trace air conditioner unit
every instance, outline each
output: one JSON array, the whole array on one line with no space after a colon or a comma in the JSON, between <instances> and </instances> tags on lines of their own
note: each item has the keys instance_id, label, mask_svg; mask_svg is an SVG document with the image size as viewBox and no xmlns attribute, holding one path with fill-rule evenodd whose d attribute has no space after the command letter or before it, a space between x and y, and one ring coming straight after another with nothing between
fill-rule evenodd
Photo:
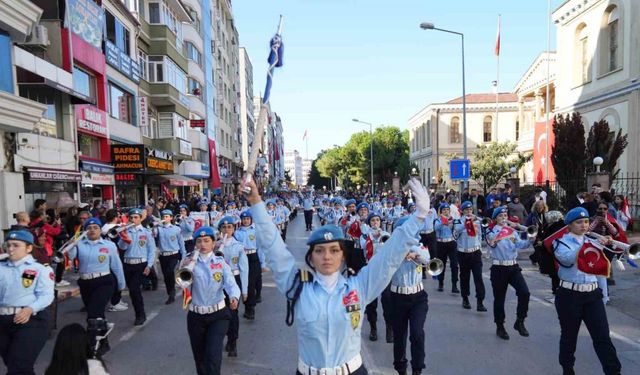
<instances>
[{"instance_id":1,"label":"air conditioner unit","mask_svg":"<svg viewBox=\"0 0 640 375\"><path fill-rule=\"evenodd\" d=\"M38 25L34 27L33 31L27 39L27 40L23 45L45 46L49 46L50 42L48 36L48 29L42 25Z\"/></svg>"}]
</instances>

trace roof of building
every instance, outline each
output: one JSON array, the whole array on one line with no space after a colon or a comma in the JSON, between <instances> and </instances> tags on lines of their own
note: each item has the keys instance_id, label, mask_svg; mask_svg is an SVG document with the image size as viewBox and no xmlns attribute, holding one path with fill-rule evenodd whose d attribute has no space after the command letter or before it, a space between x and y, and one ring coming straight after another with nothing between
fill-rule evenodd
<instances>
[{"instance_id":1,"label":"roof of building","mask_svg":"<svg viewBox=\"0 0 640 375\"><path fill-rule=\"evenodd\" d=\"M481 93L477 94L466 94L466 104L489 103L496 103L496 94L492 93ZM517 102L518 98L517 94L513 93L499 93L498 97L499 103ZM457 98L446 102L446 104L462 104L462 96Z\"/></svg>"}]
</instances>

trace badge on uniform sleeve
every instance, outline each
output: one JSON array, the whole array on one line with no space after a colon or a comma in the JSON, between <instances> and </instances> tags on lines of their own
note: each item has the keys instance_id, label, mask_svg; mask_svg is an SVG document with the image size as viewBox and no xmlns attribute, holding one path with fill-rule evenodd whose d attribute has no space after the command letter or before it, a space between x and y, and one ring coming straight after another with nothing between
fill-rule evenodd
<instances>
[{"instance_id":1,"label":"badge on uniform sleeve","mask_svg":"<svg viewBox=\"0 0 640 375\"><path fill-rule=\"evenodd\" d=\"M50 277L51 281L55 281L55 276L54 272L50 272L49 275L49 279Z\"/></svg>"},{"instance_id":2,"label":"badge on uniform sleeve","mask_svg":"<svg viewBox=\"0 0 640 375\"><path fill-rule=\"evenodd\" d=\"M37 275L37 271L35 270L30 270L28 269L23 272L22 277L22 284L24 288L29 288L33 283Z\"/></svg>"},{"instance_id":3,"label":"badge on uniform sleeve","mask_svg":"<svg viewBox=\"0 0 640 375\"><path fill-rule=\"evenodd\" d=\"M354 311L350 313L350 317L351 325L354 330L359 326L360 320L360 311Z\"/></svg>"},{"instance_id":4,"label":"badge on uniform sleeve","mask_svg":"<svg viewBox=\"0 0 640 375\"><path fill-rule=\"evenodd\" d=\"M238 264L238 257L233 257L232 259L232 263L234 264Z\"/></svg>"},{"instance_id":5,"label":"badge on uniform sleeve","mask_svg":"<svg viewBox=\"0 0 640 375\"><path fill-rule=\"evenodd\" d=\"M222 279L222 274L221 272L217 272L213 274L213 278L216 282L220 282Z\"/></svg>"},{"instance_id":6,"label":"badge on uniform sleeve","mask_svg":"<svg viewBox=\"0 0 640 375\"><path fill-rule=\"evenodd\" d=\"M422 272L422 265L418 265L417 267L416 265L416 273L421 274Z\"/></svg>"},{"instance_id":7,"label":"badge on uniform sleeve","mask_svg":"<svg viewBox=\"0 0 640 375\"><path fill-rule=\"evenodd\" d=\"M351 325L354 330L359 326L360 320L360 311L361 309L359 297L356 290L351 290L347 295L343 297L343 304L347 313L349 314L350 318Z\"/></svg>"},{"instance_id":8,"label":"badge on uniform sleeve","mask_svg":"<svg viewBox=\"0 0 640 375\"><path fill-rule=\"evenodd\" d=\"M171 242L172 241L176 241L176 236L174 235L170 237Z\"/></svg>"},{"instance_id":9,"label":"badge on uniform sleeve","mask_svg":"<svg viewBox=\"0 0 640 375\"><path fill-rule=\"evenodd\" d=\"M102 263L106 260L107 257L104 255L99 255L98 258L99 262Z\"/></svg>"},{"instance_id":10,"label":"badge on uniform sleeve","mask_svg":"<svg viewBox=\"0 0 640 375\"><path fill-rule=\"evenodd\" d=\"M251 241L255 240L255 235L251 234L250 233L249 238Z\"/></svg>"}]
</instances>

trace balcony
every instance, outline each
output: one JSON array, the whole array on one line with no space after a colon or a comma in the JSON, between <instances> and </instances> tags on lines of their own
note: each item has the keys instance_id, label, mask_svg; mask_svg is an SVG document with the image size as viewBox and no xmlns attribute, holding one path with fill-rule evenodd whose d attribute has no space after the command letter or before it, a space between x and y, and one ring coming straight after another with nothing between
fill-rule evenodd
<instances>
[{"instance_id":1,"label":"balcony","mask_svg":"<svg viewBox=\"0 0 640 375\"><path fill-rule=\"evenodd\" d=\"M160 139L150 139L151 146L154 148L172 153L175 159L184 160L192 160L192 146L191 142L177 138L162 138Z\"/></svg>"},{"instance_id":2,"label":"balcony","mask_svg":"<svg viewBox=\"0 0 640 375\"><path fill-rule=\"evenodd\" d=\"M17 42L24 42L29 34L31 33L33 26L38 22L43 10L28 0L12 0L10 1L0 1L0 14L4 15L0 21L0 28L8 32L13 40Z\"/></svg>"},{"instance_id":3,"label":"balcony","mask_svg":"<svg viewBox=\"0 0 640 375\"><path fill-rule=\"evenodd\" d=\"M208 151L208 139L207 135L200 131L195 129L188 129L188 139L194 148L202 150Z\"/></svg>"},{"instance_id":4,"label":"balcony","mask_svg":"<svg viewBox=\"0 0 640 375\"><path fill-rule=\"evenodd\" d=\"M155 106L156 106L159 112L175 112L186 118L189 118L189 111L190 101L186 94L180 92L168 83L149 83L143 80L140 83L140 88L141 90L150 94L149 101Z\"/></svg>"},{"instance_id":5,"label":"balcony","mask_svg":"<svg viewBox=\"0 0 640 375\"><path fill-rule=\"evenodd\" d=\"M205 105L200 98L200 97L193 95L188 95L188 96L190 103L189 107L190 111L197 114L201 117L205 117L206 115L206 109Z\"/></svg>"},{"instance_id":6,"label":"balcony","mask_svg":"<svg viewBox=\"0 0 640 375\"><path fill-rule=\"evenodd\" d=\"M35 125L39 122L42 117L44 112L47 108L46 106L37 102L4 92L0 90L0 130L7 132L32 132Z\"/></svg>"},{"instance_id":7,"label":"balcony","mask_svg":"<svg viewBox=\"0 0 640 375\"><path fill-rule=\"evenodd\" d=\"M148 55L162 55L169 56L183 71L188 71L188 67L187 58L176 47L176 35L166 26L153 24L149 26L150 43L149 46Z\"/></svg>"}]
</instances>

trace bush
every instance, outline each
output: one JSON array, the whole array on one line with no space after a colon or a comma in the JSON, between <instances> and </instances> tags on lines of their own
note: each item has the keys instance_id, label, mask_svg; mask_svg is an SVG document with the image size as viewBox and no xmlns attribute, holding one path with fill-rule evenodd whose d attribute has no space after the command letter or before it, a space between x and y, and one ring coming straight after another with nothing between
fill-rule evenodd
<instances>
[{"instance_id":1,"label":"bush","mask_svg":"<svg viewBox=\"0 0 640 375\"><path fill-rule=\"evenodd\" d=\"M520 186L519 191L520 201L524 204L527 211L530 213L531 207L527 207L526 204L535 194L536 188L540 187L547 192L546 202L549 210L559 210L560 206L559 201L557 196L553 190L549 189L549 191L545 188L540 186L530 185L523 185L525 186Z\"/></svg>"}]
</instances>

